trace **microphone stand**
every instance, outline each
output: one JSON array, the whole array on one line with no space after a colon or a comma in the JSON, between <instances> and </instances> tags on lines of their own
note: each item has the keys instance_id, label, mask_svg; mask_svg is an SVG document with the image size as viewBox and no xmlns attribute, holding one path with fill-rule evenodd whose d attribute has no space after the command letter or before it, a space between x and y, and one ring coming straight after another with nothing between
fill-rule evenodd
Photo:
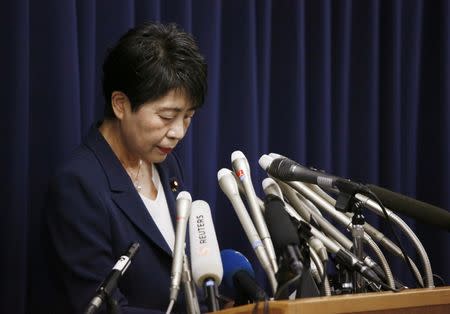
<instances>
[{"instance_id":1,"label":"microphone stand","mask_svg":"<svg viewBox=\"0 0 450 314\"><path fill-rule=\"evenodd\" d=\"M217 286L214 280L210 278L207 278L204 282L204 290L205 292L208 309L211 312L215 312L220 310L220 306L218 300L218 295Z\"/></svg>"},{"instance_id":2,"label":"microphone stand","mask_svg":"<svg viewBox=\"0 0 450 314\"><path fill-rule=\"evenodd\" d=\"M360 260L364 260L364 229L365 219L363 212L364 203L357 199L354 195L359 191L351 189L350 193L344 192L339 192L335 206L336 209L344 213L348 212L353 213L352 219L351 230L353 241L353 245L352 250L354 255ZM352 275L352 287L353 293L362 293L367 291L366 281L360 273L354 271Z\"/></svg>"},{"instance_id":3,"label":"microphone stand","mask_svg":"<svg viewBox=\"0 0 450 314\"><path fill-rule=\"evenodd\" d=\"M113 298L108 294L106 298L107 306L107 312L110 314L120 314L122 313L118 304L117 300Z\"/></svg>"},{"instance_id":4,"label":"microphone stand","mask_svg":"<svg viewBox=\"0 0 450 314\"><path fill-rule=\"evenodd\" d=\"M362 203L358 201L353 204L352 209L353 209L352 226L353 248L353 252L356 257L360 260L364 260L364 252L363 248L364 242L364 230L365 218L362 212ZM365 280L361 274L357 272L353 272L353 289L354 293L361 293L366 292Z\"/></svg>"},{"instance_id":5,"label":"microphone stand","mask_svg":"<svg viewBox=\"0 0 450 314\"><path fill-rule=\"evenodd\" d=\"M190 268L188 261L187 255L185 254L183 259L183 263L182 265L183 269L181 278L183 283L184 290L187 309L187 314L200 314L200 309L195 286L194 282L191 275Z\"/></svg>"},{"instance_id":6,"label":"microphone stand","mask_svg":"<svg viewBox=\"0 0 450 314\"><path fill-rule=\"evenodd\" d=\"M112 314L120 314L122 313L116 299L115 299L108 293L104 293L103 297L105 304L106 302L107 313ZM87 309L85 310L84 314L95 314L99 310L100 306L101 305L96 303L95 305L89 305Z\"/></svg>"}]
</instances>

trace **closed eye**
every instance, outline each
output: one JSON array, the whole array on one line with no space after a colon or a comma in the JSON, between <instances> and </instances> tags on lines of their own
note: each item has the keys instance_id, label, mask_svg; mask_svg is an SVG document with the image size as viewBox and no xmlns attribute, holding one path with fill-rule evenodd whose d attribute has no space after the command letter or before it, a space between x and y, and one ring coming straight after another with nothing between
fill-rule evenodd
<instances>
[{"instance_id":1,"label":"closed eye","mask_svg":"<svg viewBox=\"0 0 450 314\"><path fill-rule=\"evenodd\" d=\"M175 118L174 116L170 116L160 115L160 118L164 120L169 121L173 120Z\"/></svg>"}]
</instances>

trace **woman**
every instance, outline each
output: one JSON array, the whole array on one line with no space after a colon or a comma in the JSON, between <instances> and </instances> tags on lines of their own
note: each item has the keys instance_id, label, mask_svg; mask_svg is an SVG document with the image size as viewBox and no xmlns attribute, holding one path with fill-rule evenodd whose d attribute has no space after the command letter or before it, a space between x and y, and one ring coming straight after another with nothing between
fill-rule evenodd
<instances>
[{"instance_id":1,"label":"woman","mask_svg":"<svg viewBox=\"0 0 450 314\"><path fill-rule=\"evenodd\" d=\"M207 67L192 37L172 25L146 24L127 32L109 52L103 66L103 89L106 103L104 120L93 126L83 143L60 169L51 183L46 207L47 225L52 263L55 267L62 299L58 303L64 313L79 313L83 311L119 257L124 254L132 243L138 242L140 247L131 264L122 278L113 296L123 313L149 313L166 310L169 300L170 273L174 240L175 197L183 188L182 174L179 162L172 151L185 135L195 111L203 104L206 91ZM185 311L181 295L174 311Z\"/></svg>"}]
</instances>

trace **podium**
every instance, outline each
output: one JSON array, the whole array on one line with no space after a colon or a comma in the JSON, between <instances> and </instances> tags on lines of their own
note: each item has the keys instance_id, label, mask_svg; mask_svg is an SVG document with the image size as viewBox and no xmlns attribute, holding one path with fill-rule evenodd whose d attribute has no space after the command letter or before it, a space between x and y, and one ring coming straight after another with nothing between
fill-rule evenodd
<instances>
[{"instance_id":1,"label":"podium","mask_svg":"<svg viewBox=\"0 0 450 314\"><path fill-rule=\"evenodd\" d=\"M338 296L307 298L294 300L272 301L268 302L269 314L279 314L283 313L296 314L342 314L357 313L380 314L437 314L450 313L450 286L446 287L417 289L406 290L397 293L391 292L385 292L343 295ZM241 306L222 310L214 313L227 314L237 314L252 313L255 307L255 304ZM257 313L264 313L264 302L259 302Z\"/></svg>"}]
</instances>

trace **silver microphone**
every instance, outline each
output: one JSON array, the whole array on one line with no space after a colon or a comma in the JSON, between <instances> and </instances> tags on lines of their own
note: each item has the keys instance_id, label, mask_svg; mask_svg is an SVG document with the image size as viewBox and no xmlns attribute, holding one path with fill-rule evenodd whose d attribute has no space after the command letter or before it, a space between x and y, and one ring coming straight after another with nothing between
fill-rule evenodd
<instances>
[{"instance_id":1,"label":"silver microphone","mask_svg":"<svg viewBox=\"0 0 450 314\"><path fill-rule=\"evenodd\" d=\"M270 263L270 260L264 247L260 237L250 217L240 196L237 184L234 176L230 169L223 168L218 171L218 181L221 188L230 201L234 209L252 247L261 265L265 271L271 285L272 290L275 293L277 289L277 281L275 277L275 273Z\"/></svg>"},{"instance_id":2,"label":"silver microphone","mask_svg":"<svg viewBox=\"0 0 450 314\"><path fill-rule=\"evenodd\" d=\"M181 279L183 271L183 261L185 253L185 240L188 220L191 212L191 207L192 199L190 193L183 191L178 194L176 201L176 225L175 240L173 258L171 273L170 300L168 311L170 314L171 309L177 298L180 286Z\"/></svg>"},{"instance_id":3,"label":"silver microphone","mask_svg":"<svg viewBox=\"0 0 450 314\"><path fill-rule=\"evenodd\" d=\"M275 274L278 270L278 265L274 247L268 229L256 198L256 194L252 183L250 170L247 158L245 156L241 151L234 151L231 156L232 166L237 176L241 181L245 191L246 196L252 217L257 230L263 242L264 247L266 250Z\"/></svg>"}]
</instances>

